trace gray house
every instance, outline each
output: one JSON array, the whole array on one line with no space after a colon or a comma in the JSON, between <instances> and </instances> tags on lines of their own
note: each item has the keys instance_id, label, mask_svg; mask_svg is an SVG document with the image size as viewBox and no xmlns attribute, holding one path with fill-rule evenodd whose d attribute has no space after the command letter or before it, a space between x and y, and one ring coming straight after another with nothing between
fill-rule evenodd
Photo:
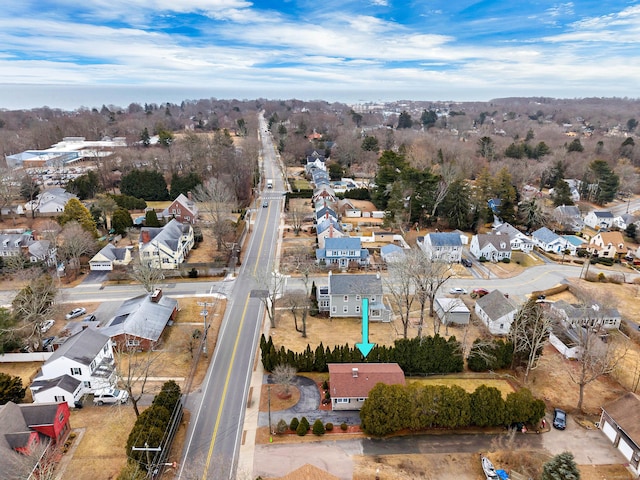
<instances>
[{"instance_id":1,"label":"gray house","mask_svg":"<svg viewBox=\"0 0 640 480\"><path fill-rule=\"evenodd\" d=\"M496 335L504 335L508 333L517 311L516 305L502 293L498 290L494 290L488 294L478 299L475 306L475 313L487 326L491 334Z\"/></svg>"},{"instance_id":2,"label":"gray house","mask_svg":"<svg viewBox=\"0 0 640 480\"><path fill-rule=\"evenodd\" d=\"M369 265L369 252L367 248L362 248L360 238L342 237L344 238L325 238L325 248L320 248L316 250L316 262L322 264L329 266L336 265L341 268L347 268L351 262L355 262L361 266Z\"/></svg>"},{"instance_id":3,"label":"gray house","mask_svg":"<svg viewBox=\"0 0 640 480\"><path fill-rule=\"evenodd\" d=\"M390 313L383 300L383 289L382 280L379 274L335 274L328 272L328 286L319 288L317 298L320 312L328 312L330 317L349 317L362 318L362 299L366 297L369 301L369 321L390 322Z\"/></svg>"},{"instance_id":4,"label":"gray house","mask_svg":"<svg viewBox=\"0 0 640 480\"><path fill-rule=\"evenodd\" d=\"M443 297L441 298L436 298L434 302L434 312L435 314L443 325L455 324L460 325L466 325L469 323L470 315L470 309L464 304L460 298L449 298Z\"/></svg>"}]
</instances>

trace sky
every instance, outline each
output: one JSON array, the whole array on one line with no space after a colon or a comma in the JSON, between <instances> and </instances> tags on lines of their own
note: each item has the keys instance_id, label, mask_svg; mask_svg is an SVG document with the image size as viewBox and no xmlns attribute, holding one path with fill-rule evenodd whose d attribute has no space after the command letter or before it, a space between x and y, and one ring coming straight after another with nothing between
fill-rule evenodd
<instances>
[{"instance_id":1,"label":"sky","mask_svg":"<svg viewBox=\"0 0 640 480\"><path fill-rule=\"evenodd\" d=\"M483 101L510 96L545 96L559 98L607 97L638 97L640 82L640 0L594 0L562 2L539 0L315 0L17 0L6 2L0 10L0 108L31 108L44 105L61 108L110 104L124 106L133 101L173 101L210 97L246 99L262 98L340 101L349 103L403 100Z\"/></svg>"}]
</instances>

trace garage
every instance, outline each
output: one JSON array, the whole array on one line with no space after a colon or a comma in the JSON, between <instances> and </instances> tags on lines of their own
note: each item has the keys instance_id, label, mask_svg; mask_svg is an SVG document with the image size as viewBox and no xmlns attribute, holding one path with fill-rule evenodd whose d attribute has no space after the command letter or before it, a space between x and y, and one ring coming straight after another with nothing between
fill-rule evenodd
<instances>
[{"instance_id":1,"label":"garage","mask_svg":"<svg viewBox=\"0 0 640 480\"><path fill-rule=\"evenodd\" d=\"M613 443L615 442L616 438L617 432L614 426L613 426L608 422L605 421L603 424L602 430L606 437Z\"/></svg>"},{"instance_id":2,"label":"garage","mask_svg":"<svg viewBox=\"0 0 640 480\"><path fill-rule=\"evenodd\" d=\"M101 262L99 261L93 262L94 261L90 262L90 270L95 271L109 271L113 270L113 266L111 262Z\"/></svg>"},{"instance_id":3,"label":"garage","mask_svg":"<svg viewBox=\"0 0 640 480\"><path fill-rule=\"evenodd\" d=\"M625 437L621 437L618 446L618 450L622 453L626 460L631 461L633 456L634 450L632 446L623 438Z\"/></svg>"}]
</instances>

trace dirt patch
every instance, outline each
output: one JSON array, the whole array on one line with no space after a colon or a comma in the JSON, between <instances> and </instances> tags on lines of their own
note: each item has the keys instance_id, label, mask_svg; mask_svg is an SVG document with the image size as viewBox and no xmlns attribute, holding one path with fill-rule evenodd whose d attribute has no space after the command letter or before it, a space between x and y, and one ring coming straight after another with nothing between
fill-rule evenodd
<instances>
[{"instance_id":1,"label":"dirt patch","mask_svg":"<svg viewBox=\"0 0 640 480\"><path fill-rule=\"evenodd\" d=\"M407 379L408 384L416 383L423 386L432 385L441 385L450 387L454 385L459 386L469 393L473 393L479 386L484 385L491 387L497 388L501 393L504 399L509 393L513 393L515 390L514 386L508 381L503 379L490 378L486 375L483 377L472 374L467 377L459 377L456 373L456 376L450 377L432 377L425 379Z\"/></svg>"},{"instance_id":2,"label":"dirt patch","mask_svg":"<svg viewBox=\"0 0 640 480\"><path fill-rule=\"evenodd\" d=\"M300 392L298 388L294 386L289 387L290 389L290 398L281 398L278 394L284 390L283 385L269 385L263 384L261 388L259 410L261 412L268 412L270 407L271 412L275 412L285 410L294 406L297 404L300 398ZM269 387L271 387L271 394L269 394ZM269 408L269 396L271 399Z\"/></svg>"}]
</instances>

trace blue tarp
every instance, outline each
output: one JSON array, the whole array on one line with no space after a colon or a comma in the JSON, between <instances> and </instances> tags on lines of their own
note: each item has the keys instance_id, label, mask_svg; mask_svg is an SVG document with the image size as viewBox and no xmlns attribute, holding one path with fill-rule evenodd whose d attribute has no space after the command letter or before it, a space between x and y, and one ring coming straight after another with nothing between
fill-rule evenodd
<instances>
[{"instance_id":1,"label":"blue tarp","mask_svg":"<svg viewBox=\"0 0 640 480\"><path fill-rule=\"evenodd\" d=\"M509 478L509 477L506 471L499 469L501 470L496 470L497 475L503 480L508 480Z\"/></svg>"}]
</instances>

